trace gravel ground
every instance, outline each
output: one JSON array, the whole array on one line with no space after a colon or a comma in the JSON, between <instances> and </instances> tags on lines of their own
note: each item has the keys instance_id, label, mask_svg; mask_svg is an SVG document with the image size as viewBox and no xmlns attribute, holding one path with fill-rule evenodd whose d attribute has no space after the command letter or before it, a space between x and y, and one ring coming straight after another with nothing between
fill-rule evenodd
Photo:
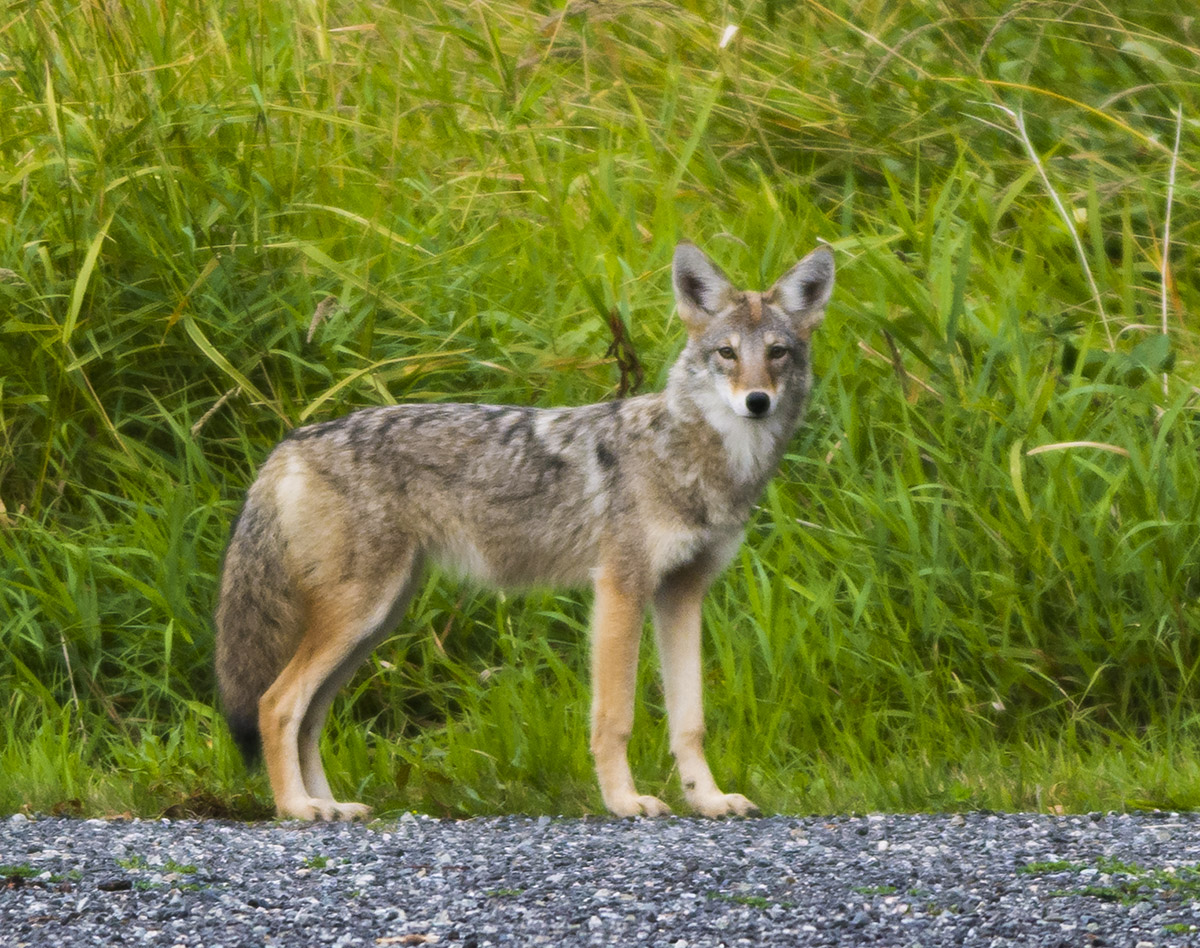
<instances>
[{"instance_id":1,"label":"gravel ground","mask_svg":"<svg viewBox=\"0 0 1200 948\"><path fill-rule=\"evenodd\" d=\"M106 821L13 817L0 822L0 946L155 945L206 948L275 945L439 945L467 948L495 945L813 946L1155 946L1200 945L1200 814L1098 814L1075 816L975 813L966 815L759 819L731 821L495 818L451 821L408 815L394 822L363 825L192 821Z\"/></svg>"}]
</instances>

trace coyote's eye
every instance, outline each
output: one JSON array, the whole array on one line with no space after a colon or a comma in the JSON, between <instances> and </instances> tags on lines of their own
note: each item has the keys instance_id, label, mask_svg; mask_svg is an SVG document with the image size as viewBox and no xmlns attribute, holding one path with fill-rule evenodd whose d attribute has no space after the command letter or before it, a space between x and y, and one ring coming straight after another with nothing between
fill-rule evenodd
<instances>
[{"instance_id":1,"label":"coyote's eye","mask_svg":"<svg viewBox=\"0 0 1200 948\"><path fill-rule=\"evenodd\" d=\"M772 360L779 360L784 358L789 355L791 350L787 346L780 344L773 344L768 349L768 358Z\"/></svg>"},{"instance_id":2,"label":"coyote's eye","mask_svg":"<svg viewBox=\"0 0 1200 948\"><path fill-rule=\"evenodd\" d=\"M718 355L722 358L729 361L736 360L737 356L736 351L730 346L726 345L720 347L716 350Z\"/></svg>"}]
</instances>

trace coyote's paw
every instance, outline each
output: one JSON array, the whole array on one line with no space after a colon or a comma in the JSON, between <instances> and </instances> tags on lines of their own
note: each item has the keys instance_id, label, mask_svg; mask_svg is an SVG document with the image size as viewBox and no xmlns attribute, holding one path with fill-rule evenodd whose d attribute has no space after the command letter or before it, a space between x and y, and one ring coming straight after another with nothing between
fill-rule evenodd
<instances>
[{"instance_id":1,"label":"coyote's paw","mask_svg":"<svg viewBox=\"0 0 1200 948\"><path fill-rule=\"evenodd\" d=\"M331 801L323 812L322 819L333 821L366 821L370 819L372 812L372 807L363 804L352 802L343 802Z\"/></svg>"},{"instance_id":2,"label":"coyote's paw","mask_svg":"<svg viewBox=\"0 0 1200 948\"><path fill-rule=\"evenodd\" d=\"M689 801L697 812L706 817L714 818L733 815L738 816L746 816L759 813L759 808L751 801L741 794L726 794L719 793L695 799Z\"/></svg>"},{"instance_id":3,"label":"coyote's paw","mask_svg":"<svg viewBox=\"0 0 1200 948\"><path fill-rule=\"evenodd\" d=\"M670 815L672 811L666 804L654 796L646 795L630 795L619 800L608 802L607 806L613 814L619 817L632 817L641 816L656 817Z\"/></svg>"},{"instance_id":4,"label":"coyote's paw","mask_svg":"<svg viewBox=\"0 0 1200 948\"><path fill-rule=\"evenodd\" d=\"M364 804L340 802L329 799L309 798L287 803L277 803L279 817L286 819L290 818L311 821L348 821L369 819L372 809Z\"/></svg>"}]
</instances>

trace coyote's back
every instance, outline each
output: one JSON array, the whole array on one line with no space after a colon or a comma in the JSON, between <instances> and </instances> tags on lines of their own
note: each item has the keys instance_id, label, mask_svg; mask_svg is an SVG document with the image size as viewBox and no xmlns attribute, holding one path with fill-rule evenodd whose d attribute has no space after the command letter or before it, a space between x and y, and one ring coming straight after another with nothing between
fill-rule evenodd
<instances>
[{"instance_id":1,"label":"coyote's back","mask_svg":"<svg viewBox=\"0 0 1200 948\"><path fill-rule=\"evenodd\" d=\"M378 407L296 430L273 451L248 494L225 558L217 617L217 669L222 701L233 735L249 757L261 742L280 815L348 819L366 814L366 807L334 801L318 754L318 739L332 699L378 642L397 625L428 561L493 586L594 585L592 748L605 804L618 815L666 813L663 803L635 791L624 751L632 722L633 682L644 611L654 610L673 745L688 803L706 815L749 812L748 799L719 791L703 757L699 658L700 600L740 543L744 524L801 418L811 385L809 339L832 289L833 257L822 248L807 256L765 293L739 292L699 249L682 243L673 262L676 298L689 339L662 392L608 403L560 409L448 404Z\"/></svg>"}]
</instances>

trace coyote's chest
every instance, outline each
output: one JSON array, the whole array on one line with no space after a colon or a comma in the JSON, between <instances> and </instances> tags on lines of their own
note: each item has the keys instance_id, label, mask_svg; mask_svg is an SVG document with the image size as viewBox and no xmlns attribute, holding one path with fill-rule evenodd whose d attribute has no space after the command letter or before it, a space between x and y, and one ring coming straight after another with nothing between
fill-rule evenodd
<instances>
[{"instance_id":1,"label":"coyote's chest","mask_svg":"<svg viewBox=\"0 0 1200 948\"><path fill-rule=\"evenodd\" d=\"M739 523L716 526L694 526L675 519L654 519L645 522L644 544L652 575L661 577L702 557L723 565L738 547L743 536L743 525Z\"/></svg>"}]
</instances>

